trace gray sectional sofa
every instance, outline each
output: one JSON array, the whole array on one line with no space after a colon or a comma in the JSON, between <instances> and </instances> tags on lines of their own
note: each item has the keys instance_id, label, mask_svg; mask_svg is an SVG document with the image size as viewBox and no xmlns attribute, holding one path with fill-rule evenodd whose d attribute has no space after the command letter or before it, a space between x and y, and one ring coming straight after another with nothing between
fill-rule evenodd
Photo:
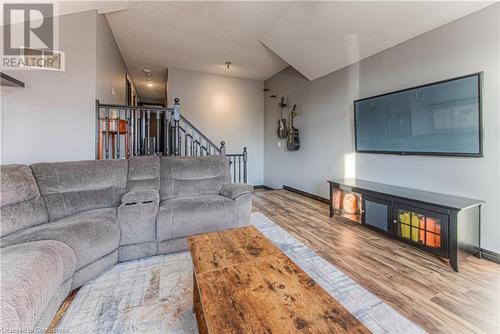
<instances>
[{"instance_id":1,"label":"gray sectional sofa","mask_svg":"<svg viewBox=\"0 0 500 334\"><path fill-rule=\"evenodd\" d=\"M58 308L69 292L97 276L115 263L150 256L187 250L187 236L241 226L250 223L252 187L245 184L231 184L228 160L222 156L214 156L189 158L146 156L125 160L83 161L1 166L0 191L1 220L0 231L0 330L43 330L48 326Z\"/></svg>"}]
</instances>

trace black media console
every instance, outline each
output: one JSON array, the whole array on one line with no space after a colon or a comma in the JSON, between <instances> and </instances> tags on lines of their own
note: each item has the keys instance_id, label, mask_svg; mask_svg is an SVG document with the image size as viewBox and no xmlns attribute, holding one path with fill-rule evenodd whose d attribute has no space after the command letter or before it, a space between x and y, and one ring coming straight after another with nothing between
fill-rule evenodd
<instances>
[{"instance_id":1,"label":"black media console","mask_svg":"<svg viewBox=\"0 0 500 334\"><path fill-rule=\"evenodd\" d=\"M394 186L356 179L340 179L328 181L330 186L330 217L336 214L357 222L365 226L385 234L392 238L404 241L435 255L449 259L451 267L457 272L459 260L471 254L481 257L480 238L480 209L484 201Z\"/></svg>"}]
</instances>

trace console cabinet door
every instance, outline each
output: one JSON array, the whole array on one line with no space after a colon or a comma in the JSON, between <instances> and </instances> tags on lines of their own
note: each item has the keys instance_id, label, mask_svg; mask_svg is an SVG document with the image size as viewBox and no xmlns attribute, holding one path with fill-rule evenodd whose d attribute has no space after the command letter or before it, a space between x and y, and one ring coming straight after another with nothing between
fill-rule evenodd
<instances>
[{"instance_id":1,"label":"console cabinet door","mask_svg":"<svg viewBox=\"0 0 500 334\"><path fill-rule=\"evenodd\" d=\"M390 220L391 222L391 202L381 199L365 195L363 196L362 211L362 223L368 227L373 228L386 233L392 234Z\"/></svg>"},{"instance_id":2,"label":"console cabinet door","mask_svg":"<svg viewBox=\"0 0 500 334\"><path fill-rule=\"evenodd\" d=\"M396 203L393 210L393 233L395 237L406 242L413 244L430 252L444 257L448 257L448 236L449 216L431 211L409 206L403 205Z\"/></svg>"}]
</instances>

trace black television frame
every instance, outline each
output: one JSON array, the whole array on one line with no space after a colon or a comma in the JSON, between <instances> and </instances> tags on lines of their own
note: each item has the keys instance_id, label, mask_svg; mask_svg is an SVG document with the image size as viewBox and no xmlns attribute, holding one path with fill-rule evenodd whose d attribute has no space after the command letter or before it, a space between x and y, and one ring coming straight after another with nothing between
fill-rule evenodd
<instances>
[{"instance_id":1,"label":"black television frame","mask_svg":"<svg viewBox=\"0 0 500 334\"><path fill-rule=\"evenodd\" d=\"M483 80L483 71L479 72L430 83L412 87L394 91L377 95L356 100L353 102L354 116L354 129L355 151L359 153L385 154L400 155L420 155L437 156L460 157L483 157L483 125L482 108L483 104L482 100ZM479 151L478 153L461 153L439 152L424 152L394 151L372 150L359 150L357 141L356 110L356 103L359 102L370 99L407 91L425 87L457 80L476 76L478 77L478 93L479 113L478 117Z\"/></svg>"}]
</instances>

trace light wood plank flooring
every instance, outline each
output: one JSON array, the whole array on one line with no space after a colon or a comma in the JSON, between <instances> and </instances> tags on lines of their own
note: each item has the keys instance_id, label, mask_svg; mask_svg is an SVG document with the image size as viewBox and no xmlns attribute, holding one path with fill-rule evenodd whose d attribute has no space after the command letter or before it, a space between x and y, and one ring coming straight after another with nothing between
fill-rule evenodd
<instances>
[{"instance_id":1,"label":"light wood plank flooring","mask_svg":"<svg viewBox=\"0 0 500 334\"><path fill-rule=\"evenodd\" d=\"M284 190L256 191L253 203L254 211L259 211L291 233L295 237L360 284L375 294L412 321L431 333L500 333L500 265L492 262L471 257L461 264L460 273L454 272L446 261L398 241L393 240L353 223L336 218L329 218L327 204Z\"/></svg>"},{"instance_id":2,"label":"light wood plank flooring","mask_svg":"<svg viewBox=\"0 0 500 334\"><path fill-rule=\"evenodd\" d=\"M401 242L390 239L355 224L335 218L329 218L327 204L284 190L255 191L252 210L261 212L288 231L295 237L360 284L375 294L412 321L431 333L500 333L500 265L472 257L462 263L460 273L453 272L447 262ZM54 330L76 294L72 293L61 307L48 330Z\"/></svg>"}]
</instances>

